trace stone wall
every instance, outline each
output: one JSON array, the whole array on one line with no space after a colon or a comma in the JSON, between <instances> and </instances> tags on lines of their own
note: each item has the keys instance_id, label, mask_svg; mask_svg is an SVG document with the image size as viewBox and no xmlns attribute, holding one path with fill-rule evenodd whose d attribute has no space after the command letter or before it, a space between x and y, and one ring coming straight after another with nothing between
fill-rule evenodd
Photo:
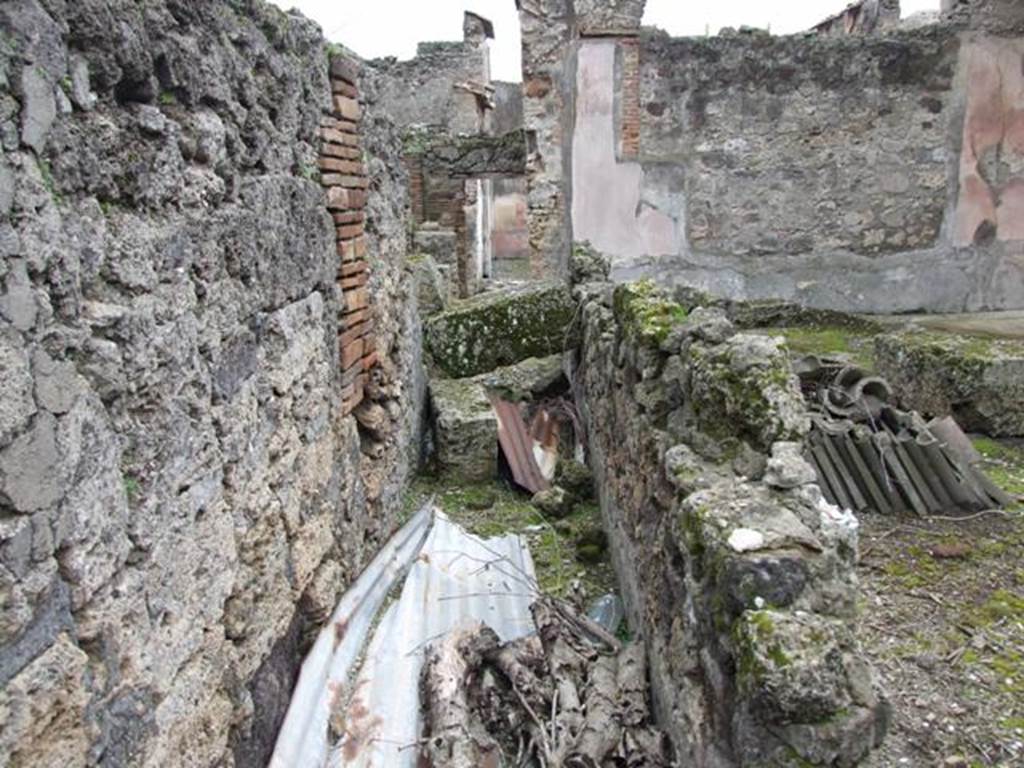
<instances>
[{"instance_id":1,"label":"stone wall","mask_svg":"<svg viewBox=\"0 0 1024 768\"><path fill-rule=\"evenodd\" d=\"M576 289L584 302L582 352L571 374L588 441L588 462L595 472L604 522L632 626L646 641L656 712L673 741L680 764L706 766L848 766L856 764L885 735L890 711L852 637L855 601L856 519L823 501L812 470L800 457L800 441L809 426L787 352L778 340L737 333L722 311L681 305L660 294L651 282L621 286L590 282Z\"/></svg>"},{"instance_id":2,"label":"stone wall","mask_svg":"<svg viewBox=\"0 0 1024 768\"><path fill-rule=\"evenodd\" d=\"M970 23L948 19L941 24L874 35L774 37L753 31L708 38L675 39L647 30L639 39L639 83L633 75L637 45L629 35L584 38L576 49L574 131L572 142L572 235L613 255L616 274L623 279L648 274L734 298L784 298L815 306L864 311L955 311L1024 306L1024 239L1016 230L1019 184L1014 131L1020 39L982 34ZM640 106L639 146L633 163L633 103Z\"/></svg>"},{"instance_id":3,"label":"stone wall","mask_svg":"<svg viewBox=\"0 0 1024 768\"><path fill-rule=\"evenodd\" d=\"M339 252L318 171L322 118L332 110L327 51L315 25L256 0L225 3L14 1L0 6L0 143L0 359L0 751L8 765L264 765L308 636L395 523L398 492L416 450L422 389L417 335L405 275L405 197L398 136L372 102L363 118L370 188L365 206L369 294L381 315L374 344L379 359L353 417L344 417L340 352ZM370 81L364 98L371 103L381 87Z\"/></svg>"}]
</instances>

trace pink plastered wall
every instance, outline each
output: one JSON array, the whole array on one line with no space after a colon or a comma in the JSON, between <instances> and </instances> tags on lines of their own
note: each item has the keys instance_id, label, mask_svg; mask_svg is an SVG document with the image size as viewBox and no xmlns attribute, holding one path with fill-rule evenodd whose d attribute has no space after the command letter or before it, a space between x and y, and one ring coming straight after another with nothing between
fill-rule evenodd
<instances>
[{"instance_id":1,"label":"pink plastered wall","mask_svg":"<svg viewBox=\"0 0 1024 768\"><path fill-rule=\"evenodd\" d=\"M1024 40L985 38L970 42L965 47L967 102L963 133L954 237L956 245L964 246L993 239L1004 241L1024 240Z\"/></svg>"}]
</instances>

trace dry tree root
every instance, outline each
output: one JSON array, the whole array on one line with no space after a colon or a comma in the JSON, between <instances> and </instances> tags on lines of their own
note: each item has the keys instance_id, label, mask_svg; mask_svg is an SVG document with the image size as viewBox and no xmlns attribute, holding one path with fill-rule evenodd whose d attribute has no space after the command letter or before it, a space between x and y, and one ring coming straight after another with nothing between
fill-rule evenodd
<instances>
[{"instance_id":1,"label":"dry tree root","mask_svg":"<svg viewBox=\"0 0 1024 768\"><path fill-rule=\"evenodd\" d=\"M502 645L491 630L480 623L453 633L429 650L421 684L425 711L424 756L434 768L463 768L467 766L539 766L543 768L667 768L671 762L666 738L652 724L647 699L646 663L642 644L635 643L625 646L601 631L563 602L544 596L532 608L538 634Z\"/></svg>"}]
</instances>

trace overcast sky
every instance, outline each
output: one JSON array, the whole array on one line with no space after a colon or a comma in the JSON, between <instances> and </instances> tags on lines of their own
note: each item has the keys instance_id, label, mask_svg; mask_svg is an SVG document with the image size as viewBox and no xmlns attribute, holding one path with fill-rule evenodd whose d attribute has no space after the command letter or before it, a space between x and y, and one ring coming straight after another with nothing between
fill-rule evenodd
<instances>
[{"instance_id":1,"label":"overcast sky","mask_svg":"<svg viewBox=\"0 0 1024 768\"><path fill-rule=\"evenodd\" d=\"M319 23L328 39L345 45L367 59L391 55L404 59L414 56L417 41L461 40L462 12L470 9L494 22L496 39L492 42L492 77L498 80L520 80L518 19L514 0L364 0L358 3L341 0L272 0L285 9L296 8ZM721 27L742 25L766 27L778 35L801 31L847 6L849 0L734 0L648 0L643 23L660 27L674 35L703 35L707 31L714 35ZM941 0L902 0L903 16L922 10L937 10Z\"/></svg>"}]
</instances>

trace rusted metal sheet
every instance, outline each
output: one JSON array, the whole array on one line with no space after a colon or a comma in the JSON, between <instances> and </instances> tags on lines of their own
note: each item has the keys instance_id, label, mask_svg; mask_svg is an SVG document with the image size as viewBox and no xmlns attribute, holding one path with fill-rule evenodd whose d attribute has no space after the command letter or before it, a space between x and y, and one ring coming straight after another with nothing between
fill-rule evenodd
<instances>
[{"instance_id":1,"label":"rusted metal sheet","mask_svg":"<svg viewBox=\"0 0 1024 768\"><path fill-rule=\"evenodd\" d=\"M550 484L542 472L534 453L534 439L527 429L518 403L508 402L492 392L490 399L499 423L498 434L499 443L512 473L515 483L530 493L535 493L548 488Z\"/></svg>"}]
</instances>

